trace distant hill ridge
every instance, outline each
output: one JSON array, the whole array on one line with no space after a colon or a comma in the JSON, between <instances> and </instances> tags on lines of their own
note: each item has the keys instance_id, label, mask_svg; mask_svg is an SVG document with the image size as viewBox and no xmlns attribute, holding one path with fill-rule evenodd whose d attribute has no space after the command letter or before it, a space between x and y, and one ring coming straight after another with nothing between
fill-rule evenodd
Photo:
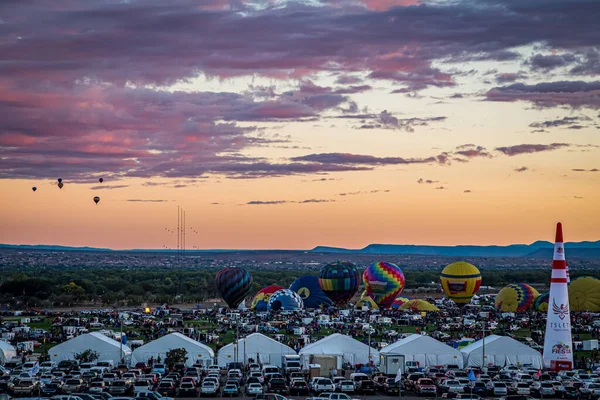
<instances>
[{"instance_id":1,"label":"distant hill ridge","mask_svg":"<svg viewBox=\"0 0 600 400\"><path fill-rule=\"evenodd\" d=\"M319 253L364 254L413 255L447 256L460 257L552 257L553 249L553 243L545 241L537 241L529 245L517 244L502 246L491 245L487 246L468 245L448 246L417 245L371 244L361 249L351 249L323 246L318 246L308 252ZM55 251L119 252L177 253L177 249L144 249L114 250L106 248L59 246L55 245L36 245L0 244L0 250L5 249L28 250ZM600 258L600 241L586 241L582 242L565 243L567 257ZM306 252L306 250L264 250L208 249L206 250L186 250L187 254L200 253L255 253L278 252Z\"/></svg>"}]
</instances>

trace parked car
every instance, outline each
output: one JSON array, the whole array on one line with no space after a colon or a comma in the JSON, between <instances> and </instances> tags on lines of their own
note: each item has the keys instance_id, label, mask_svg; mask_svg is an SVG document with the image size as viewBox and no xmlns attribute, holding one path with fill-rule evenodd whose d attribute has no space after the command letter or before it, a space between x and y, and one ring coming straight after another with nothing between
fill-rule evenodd
<instances>
[{"instance_id":1,"label":"parked car","mask_svg":"<svg viewBox=\"0 0 600 400\"><path fill-rule=\"evenodd\" d=\"M288 393L288 387L286 384L285 380L280 378L275 378L277 379L271 379L268 384L268 388L269 392L282 394L284 395Z\"/></svg>"},{"instance_id":2,"label":"parked car","mask_svg":"<svg viewBox=\"0 0 600 400\"><path fill-rule=\"evenodd\" d=\"M177 390L177 393L178 397L197 397L198 393L196 385L192 382L188 381L186 382L182 382L179 386Z\"/></svg>"},{"instance_id":3,"label":"parked car","mask_svg":"<svg viewBox=\"0 0 600 400\"><path fill-rule=\"evenodd\" d=\"M263 386L259 383L251 383L246 385L246 394L249 396L255 396L259 394L263 394L264 392Z\"/></svg>"},{"instance_id":4,"label":"parked car","mask_svg":"<svg viewBox=\"0 0 600 400\"><path fill-rule=\"evenodd\" d=\"M506 396L509 394L508 390L508 386L506 383L502 382L490 382L487 386L488 390L488 394L489 394L495 397Z\"/></svg>"},{"instance_id":5,"label":"parked car","mask_svg":"<svg viewBox=\"0 0 600 400\"><path fill-rule=\"evenodd\" d=\"M233 397L231 396L236 396L239 394L239 390L238 386L234 383L226 383L224 387L223 388L222 395L224 396Z\"/></svg>"},{"instance_id":6,"label":"parked car","mask_svg":"<svg viewBox=\"0 0 600 400\"><path fill-rule=\"evenodd\" d=\"M294 380L290 385L289 389L290 395L308 395L310 390L306 381L297 379L299 380Z\"/></svg>"},{"instance_id":7,"label":"parked car","mask_svg":"<svg viewBox=\"0 0 600 400\"><path fill-rule=\"evenodd\" d=\"M383 391L387 394L389 395L398 394L401 389L400 384L400 382L396 382L394 378L387 378L385 382L384 381Z\"/></svg>"},{"instance_id":8,"label":"parked car","mask_svg":"<svg viewBox=\"0 0 600 400\"><path fill-rule=\"evenodd\" d=\"M83 392L87 389L87 385L80 379L67 379L64 384L61 391L64 394L69 394L77 392Z\"/></svg>"},{"instance_id":9,"label":"parked car","mask_svg":"<svg viewBox=\"0 0 600 400\"><path fill-rule=\"evenodd\" d=\"M206 381L202 383L202 385L200 391L200 396L209 396L214 397L218 392L218 388L215 382L211 381Z\"/></svg>"},{"instance_id":10,"label":"parked car","mask_svg":"<svg viewBox=\"0 0 600 400\"><path fill-rule=\"evenodd\" d=\"M416 392L419 396L431 395L435 396L437 393L437 388L432 379L428 378L420 378L417 382L415 386Z\"/></svg>"},{"instance_id":11,"label":"parked car","mask_svg":"<svg viewBox=\"0 0 600 400\"><path fill-rule=\"evenodd\" d=\"M346 379L342 379L342 381L341 379L337 385L336 390L336 391L344 393L351 393L355 391L354 382L350 380Z\"/></svg>"},{"instance_id":12,"label":"parked car","mask_svg":"<svg viewBox=\"0 0 600 400\"><path fill-rule=\"evenodd\" d=\"M164 380L159 383L159 384L156 390L158 393L164 396L175 396L176 392L176 387L174 381L168 380Z\"/></svg>"},{"instance_id":13,"label":"parked car","mask_svg":"<svg viewBox=\"0 0 600 400\"><path fill-rule=\"evenodd\" d=\"M111 385L108 389L108 391L111 395L116 396L125 396L132 393L132 386L130 382L125 380L117 380L113 382L112 383Z\"/></svg>"},{"instance_id":14,"label":"parked car","mask_svg":"<svg viewBox=\"0 0 600 400\"><path fill-rule=\"evenodd\" d=\"M331 379L327 378L317 378L314 382L312 390L317 393L330 392L334 392L335 388Z\"/></svg>"},{"instance_id":15,"label":"parked car","mask_svg":"<svg viewBox=\"0 0 600 400\"><path fill-rule=\"evenodd\" d=\"M15 396L23 396L32 397L39 396L40 392L40 385L38 381L31 378L21 379L17 382L15 384L12 391Z\"/></svg>"}]
</instances>

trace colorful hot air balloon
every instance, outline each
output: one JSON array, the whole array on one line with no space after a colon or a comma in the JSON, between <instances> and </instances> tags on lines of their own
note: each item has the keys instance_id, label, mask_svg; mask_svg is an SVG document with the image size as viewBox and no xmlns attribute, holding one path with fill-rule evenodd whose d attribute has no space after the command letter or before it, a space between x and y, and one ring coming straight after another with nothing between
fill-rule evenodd
<instances>
[{"instance_id":1,"label":"colorful hot air balloon","mask_svg":"<svg viewBox=\"0 0 600 400\"><path fill-rule=\"evenodd\" d=\"M495 305L497 312L523 312L531 310L536 300L539 296L539 292L528 284L517 283L519 284L509 284L500 291L496 297L495 301Z\"/></svg>"},{"instance_id":2,"label":"colorful hot air balloon","mask_svg":"<svg viewBox=\"0 0 600 400\"><path fill-rule=\"evenodd\" d=\"M58 185L59 189L62 189L64 185L62 182L59 182Z\"/></svg>"},{"instance_id":3,"label":"colorful hot air balloon","mask_svg":"<svg viewBox=\"0 0 600 400\"><path fill-rule=\"evenodd\" d=\"M100 197L96 196L93 198L93 201L97 204L99 203L100 199Z\"/></svg>"},{"instance_id":4,"label":"colorful hot air balloon","mask_svg":"<svg viewBox=\"0 0 600 400\"><path fill-rule=\"evenodd\" d=\"M392 303L390 307L395 310L395 309L399 309L403 304L413 299L411 297L399 296L401 297L397 297Z\"/></svg>"},{"instance_id":5,"label":"colorful hot air balloon","mask_svg":"<svg viewBox=\"0 0 600 400\"><path fill-rule=\"evenodd\" d=\"M236 267L225 267L218 272L216 276L216 286L222 298L228 305L232 309L237 308L239 305L250 292L252 284L252 277L248 271L242 268Z\"/></svg>"},{"instance_id":6,"label":"colorful hot air balloon","mask_svg":"<svg viewBox=\"0 0 600 400\"><path fill-rule=\"evenodd\" d=\"M426 312L430 312L439 311L439 308L432 304L424 300L419 299L415 299L403 304L400 308L400 310L422 311Z\"/></svg>"},{"instance_id":7,"label":"colorful hot air balloon","mask_svg":"<svg viewBox=\"0 0 600 400\"><path fill-rule=\"evenodd\" d=\"M571 311L580 312L586 311L591 312L600 312L600 281L596 278L587 276L575 279L569 284L568 288L570 309Z\"/></svg>"},{"instance_id":8,"label":"colorful hot air balloon","mask_svg":"<svg viewBox=\"0 0 600 400\"><path fill-rule=\"evenodd\" d=\"M471 298L476 294L481 286L482 280L481 274L477 267L467 262L455 262L445 267L441 273L440 280L442 288L447 296L456 304L460 307L465 305L470 302Z\"/></svg>"},{"instance_id":9,"label":"colorful hot air balloon","mask_svg":"<svg viewBox=\"0 0 600 400\"><path fill-rule=\"evenodd\" d=\"M272 294L284 288L280 286L275 285L271 285L264 288L258 291L254 297L250 309L257 311L266 311L269 300Z\"/></svg>"},{"instance_id":10,"label":"colorful hot air balloon","mask_svg":"<svg viewBox=\"0 0 600 400\"><path fill-rule=\"evenodd\" d=\"M103 178L99 178L99 183L103 183L104 179L103 181Z\"/></svg>"},{"instance_id":11,"label":"colorful hot air balloon","mask_svg":"<svg viewBox=\"0 0 600 400\"><path fill-rule=\"evenodd\" d=\"M299 310L303 308L303 303L302 299L299 294L291 290L287 289L281 289L271 295L268 304L268 310L275 311L281 310L290 311L294 311Z\"/></svg>"},{"instance_id":12,"label":"colorful hot air balloon","mask_svg":"<svg viewBox=\"0 0 600 400\"><path fill-rule=\"evenodd\" d=\"M319 280L318 276L306 275L298 278L290 285L289 289L299 294L303 301L304 307L310 309L315 309L321 307L330 307L333 303L321 288L319 284Z\"/></svg>"},{"instance_id":13,"label":"colorful hot air balloon","mask_svg":"<svg viewBox=\"0 0 600 400\"><path fill-rule=\"evenodd\" d=\"M32 186L32 191L34 191L34 193L37 189L38 188L34 186L33 188Z\"/></svg>"},{"instance_id":14,"label":"colorful hot air balloon","mask_svg":"<svg viewBox=\"0 0 600 400\"><path fill-rule=\"evenodd\" d=\"M534 310L542 312L547 312L548 310L549 292L545 292L547 293L540 294L536 300L533 308Z\"/></svg>"},{"instance_id":15,"label":"colorful hot air balloon","mask_svg":"<svg viewBox=\"0 0 600 400\"><path fill-rule=\"evenodd\" d=\"M363 291L361 297L357 303L355 304L355 308L360 310L364 308L365 307L370 310L375 310L379 309L379 308L375 301L368 295L366 291Z\"/></svg>"},{"instance_id":16,"label":"colorful hot air balloon","mask_svg":"<svg viewBox=\"0 0 600 400\"><path fill-rule=\"evenodd\" d=\"M321 269L319 277L319 285L326 295L339 307L344 306L356 293L361 282L361 276L356 266L350 262L344 261L337 261L326 265Z\"/></svg>"},{"instance_id":17,"label":"colorful hot air balloon","mask_svg":"<svg viewBox=\"0 0 600 400\"><path fill-rule=\"evenodd\" d=\"M402 291L405 285L405 277L400 268L394 264L386 262L375 262L368 266L363 273L363 279L367 293L375 302L379 306L384 308L390 306L394 300Z\"/></svg>"}]
</instances>

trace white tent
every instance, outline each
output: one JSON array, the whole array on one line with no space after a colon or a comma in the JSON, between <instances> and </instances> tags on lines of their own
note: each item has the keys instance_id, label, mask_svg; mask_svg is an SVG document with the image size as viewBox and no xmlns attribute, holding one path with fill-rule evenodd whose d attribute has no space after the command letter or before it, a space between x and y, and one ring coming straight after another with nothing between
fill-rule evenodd
<instances>
[{"instance_id":1,"label":"white tent","mask_svg":"<svg viewBox=\"0 0 600 400\"><path fill-rule=\"evenodd\" d=\"M249 358L259 361L263 364L268 364L280 367L282 364L282 356L289 354L297 354L293 349L286 345L259 333L253 333L244 338L240 338L236 356L236 347L235 342L227 345L220 349L218 353L218 365L223 367L232 362L242 362L247 363Z\"/></svg>"},{"instance_id":2,"label":"white tent","mask_svg":"<svg viewBox=\"0 0 600 400\"><path fill-rule=\"evenodd\" d=\"M3 363L17 356L17 352L14 346L13 346L6 342L2 341L0 341L0 363Z\"/></svg>"},{"instance_id":3,"label":"white tent","mask_svg":"<svg viewBox=\"0 0 600 400\"><path fill-rule=\"evenodd\" d=\"M96 351L99 355L98 361L111 360L117 365L122 357L127 363L131 357L131 349L125 345L122 346L122 355L121 352L121 343L97 332L94 332L78 336L49 349L48 353L51 361L59 362L63 360L74 359L75 355L89 349Z\"/></svg>"},{"instance_id":4,"label":"white tent","mask_svg":"<svg viewBox=\"0 0 600 400\"><path fill-rule=\"evenodd\" d=\"M328 355L337 356L337 369L341 368L344 361L353 365L360 364L367 365L369 360L369 354L375 366L379 364L379 351L373 348L348 336L336 333L324 338L316 342L310 344L301 349L299 353L302 366L307 367L311 362L310 355Z\"/></svg>"},{"instance_id":5,"label":"white tent","mask_svg":"<svg viewBox=\"0 0 600 400\"><path fill-rule=\"evenodd\" d=\"M385 347L379 352L383 355L405 355L405 361L417 361L420 367L448 365L457 365L463 369L463 356L461 352L429 336L416 334L412 334L407 337Z\"/></svg>"},{"instance_id":6,"label":"white tent","mask_svg":"<svg viewBox=\"0 0 600 400\"><path fill-rule=\"evenodd\" d=\"M214 358L214 353L211 348L180 333L171 333L146 344L134 350L132 356L132 364L139 362L147 362L152 356L156 361L159 357L164 361L166 357L166 353L170 350L179 348L183 348L187 350L187 358L186 365L191 366L195 364L197 360L201 360L206 367L211 364Z\"/></svg>"},{"instance_id":7,"label":"white tent","mask_svg":"<svg viewBox=\"0 0 600 400\"><path fill-rule=\"evenodd\" d=\"M541 353L526 345L516 340L506 336L492 335L475 342L465 347L460 350L463 355L464 361L466 366L482 366L482 361L485 356L485 366L493 365L503 367L507 365L522 365L529 364L538 369L543 368L543 361Z\"/></svg>"}]
</instances>

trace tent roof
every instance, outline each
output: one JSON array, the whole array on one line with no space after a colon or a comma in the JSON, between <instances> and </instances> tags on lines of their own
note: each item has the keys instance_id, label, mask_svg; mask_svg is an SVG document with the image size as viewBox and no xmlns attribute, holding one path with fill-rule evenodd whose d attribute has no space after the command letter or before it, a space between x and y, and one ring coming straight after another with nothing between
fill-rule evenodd
<instances>
[{"instance_id":1,"label":"tent roof","mask_svg":"<svg viewBox=\"0 0 600 400\"><path fill-rule=\"evenodd\" d=\"M416 334L412 334L407 337L389 345L383 348L379 353L383 354L432 354L437 353L450 354L462 357L461 353L457 350L429 336Z\"/></svg>"},{"instance_id":2,"label":"tent roof","mask_svg":"<svg viewBox=\"0 0 600 400\"><path fill-rule=\"evenodd\" d=\"M49 353L54 352L58 350L67 349L71 347L76 347L81 344L81 347L90 348L94 349L94 345L98 346L100 345L113 347L119 349L121 348L121 343L108 337L105 335L98 332L91 332L91 333L80 335L73 338L56 346L49 350ZM123 344L123 353L126 354L131 353L131 349L127 346Z\"/></svg>"},{"instance_id":3,"label":"tent roof","mask_svg":"<svg viewBox=\"0 0 600 400\"><path fill-rule=\"evenodd\" d=\"M136 349L133 353L141 353L150 351L156 348L160 350L168 351L172 348L186 346L191 346L203 349L205 351L210 354L211 357L214 357L214 353L212 349L204 344L190 338L178 332L175 332L161 337L146 344ZM180 343L170 347L168 344L173 344L176 343Z\"/></svg>"},{"instance_id":4,"label":"tent roof","mask_svg":"<svg viewBox=\"0 0 600 400\"><path fill-rule=\"evenodd\" d=\"M337 333L328 336L316 342L310 344L301 349L299 353L302 354L339 354L350 351L353 349L363 349L368 352L369 346L349 336ZM371 352L374 354L379 354L378 350L371 348Z\"/></svg>"},{"instance_id":5,"label":"tent roof","mask_svg":"<svg viewBox=\"0 0 600 400\"><path fill-rule=\"evenodd\" d=\"M0 350L7 351L5 350L12 351L16 351L15 347L13 346L9 343L2 341L0 341Z\"/></svg>"},{"instance_id":6,"label":"tent roof","mask_svg":"<svg viewBox=\"0 0 600 400\"><path fill-rule=\"evenodd\" d=\"M460 352L467 355L478 350L483 350L482 347L485 339L485 354L506 354L529 355L536 355L541 357L541 353L531 347L507 336L491 335L483 339L479 340L461 349Z\"/></svg>"},{"instance_id":7,"label":"tent roof","mask_svg":"<svg viewBox=\"0 0 600 400\"><path fill-rule=\"evenodd\" d=\"M244 341L246 346L251 352L252 346L256 346L260 352L262 350L267 352L272 349L276 348L278 352L282 349L286 349L290 352L296 353L295 350L284 344L278 341L260 333L253 333L243 338L239 339L240 346L244 346ZM222 348L221 350L234 347L234 343L230 343Z\"/></svg>"}]
</instances>

